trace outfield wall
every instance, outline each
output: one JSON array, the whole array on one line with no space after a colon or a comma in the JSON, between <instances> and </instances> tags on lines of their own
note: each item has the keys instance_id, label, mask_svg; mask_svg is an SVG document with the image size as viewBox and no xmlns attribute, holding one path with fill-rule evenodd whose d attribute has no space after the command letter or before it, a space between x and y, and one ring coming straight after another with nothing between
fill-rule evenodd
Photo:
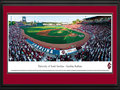
<instances>
[{"instance_id":1,"label":"outfield wall","mask_svg":"<svg viewBox=\"0 0 120 90\"><path fill-rule=\"evenodd\" d=\"M43 52L46 52L50 54L57 55L66 55L67 53L67 55L77 52L77 49L75 48L64 50L55 50L50 48L46 48L43 46L39 46L41 45L36 44L30 40L28 39L24 40L29 44L31 45L39 51L39 50Z\"/></svg>"}]
</instances>

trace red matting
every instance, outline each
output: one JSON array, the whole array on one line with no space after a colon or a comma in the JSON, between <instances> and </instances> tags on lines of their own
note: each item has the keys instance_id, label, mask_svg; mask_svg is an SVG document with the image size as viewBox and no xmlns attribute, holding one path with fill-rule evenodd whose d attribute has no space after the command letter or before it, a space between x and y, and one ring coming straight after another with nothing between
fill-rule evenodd
<instances>
[{"instance_id":1,"label":"red matting","mask_svg":"<svg viewBox=\"0 0 120 90\"><path fill-rule=\"evenodd\" d=\"M117 84L117 7L115 6L3 6L3 84ZM35 73L31 74L8 74L7 71L7 14L9 13L112 13L113 15L113 73L111 74L84 74L86 73L82 74L33 74Z\"/></svg>"}]
</instances>

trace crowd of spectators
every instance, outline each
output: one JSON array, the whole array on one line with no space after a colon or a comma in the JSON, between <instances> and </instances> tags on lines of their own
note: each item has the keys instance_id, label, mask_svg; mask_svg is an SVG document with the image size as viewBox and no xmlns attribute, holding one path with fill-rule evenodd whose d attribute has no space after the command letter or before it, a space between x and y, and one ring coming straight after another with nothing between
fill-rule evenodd
<instances>
[{"instance_id":1,"label":"crowd of spectators","mask_svg":"<svg viewBox=\"0 0 120 90\"><path fill-rule=\"evenodd\" d=\"M108 24L104 25L83 25L77 30L81 30L85 32L89 33L89 34L91 37L88 41L82 48L83 49L78 50L80 51L79 53L81 59L82 56L82 60L85 61L92 61L90 60L95 61L99 61L97 60L102 61L110 61L111 59L111 26Z\"/></svg>"},{"instance_id":2,"label":"crowd of spectators","mask_svg":"<svg viewBox=\"0 0 120 90\"><path fill-rule=\"evenodd\" d=\"M86 61L111 61L111 27L110 23L105 23L107 24L99 24L95 25L91 24L93 25L87 24L89 25L83 24L78 28L76 28L76 30L88 33L90 35L90 39L82 46L78 47L78 53L76 53L75 57L77 60ZM69 28L69 27L75 29L72 27L69 26L71 25L66 26Z\"/></svg>"},{"instance_id":3,"label":"crowd of spectators","mask_svg":"<svg viewBox=\"0 0 120 90\"><path fill-rule=\"evenodd\" d=\"M21 29L18 27L14 25L10 26L9 27L9 61L41 61L41 60L44 56L44 52L40 52L33 48L32 47L31 45L30 45L26 42L24 37L21 33Z\"/></svg>"}]
</instances>

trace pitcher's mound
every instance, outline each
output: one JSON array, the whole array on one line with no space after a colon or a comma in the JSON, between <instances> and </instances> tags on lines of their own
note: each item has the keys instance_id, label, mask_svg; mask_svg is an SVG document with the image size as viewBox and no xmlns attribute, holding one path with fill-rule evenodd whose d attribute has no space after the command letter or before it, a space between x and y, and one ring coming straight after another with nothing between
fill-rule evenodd
<instances>
[{"instance_id":1,"label":"pitcher's mound","mask_svg":"<svg viewBox=\"0 0 120 90\"><path fill-rule=\"evenodd\" d=\"M78 34L72 33L70 34L69 35L69 36L74 37L78 36L76 35Z\"/></svg>"}]
</instances>

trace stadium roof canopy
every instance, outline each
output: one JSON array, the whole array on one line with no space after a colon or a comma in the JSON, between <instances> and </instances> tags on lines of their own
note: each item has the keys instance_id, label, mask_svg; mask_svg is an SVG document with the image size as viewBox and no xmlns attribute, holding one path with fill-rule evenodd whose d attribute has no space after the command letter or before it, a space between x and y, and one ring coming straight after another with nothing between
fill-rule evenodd
<instances>
[{"instance_id":1,"label":"stadium roof canopy","mask_svg":"<svg viewBox=\"0 0 120 90\"><path fill-rule=\"evenodd\" d=\"M96 16L94 17L85 18L85 20L90 20L102 18L109 17L111 16Z\"/></svg>"}]
</instances>

